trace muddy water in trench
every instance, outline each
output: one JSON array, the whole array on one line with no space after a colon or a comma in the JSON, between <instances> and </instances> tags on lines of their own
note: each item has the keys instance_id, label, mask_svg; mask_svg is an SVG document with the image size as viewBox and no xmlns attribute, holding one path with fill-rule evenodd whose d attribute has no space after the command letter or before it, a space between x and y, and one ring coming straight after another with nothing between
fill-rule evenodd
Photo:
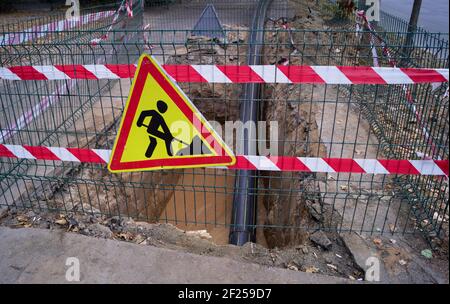
<instances>
[{"instance_id":1,"label":"muddy water in trench","mask_svg":"<svg viewBox=\"0 0 450 304\"><path fill-rule=\"evenodd\" d=\"M188 231L199 230L206 230L211 236L213 242L219 245L223 245L228 244L229 232L229 225L231 221L234 185L234 176L223 170L207 169L194 169L187 174L180 178L177 186L178 190L174 192L160 218L160 222L168 222L175 225L180 229ZM265 210L261 203L258 209L258 224L262 224L265 214ZM265 239L261 229L257 228L257 243L266 246Z\"/></svg>"}]
</instances>

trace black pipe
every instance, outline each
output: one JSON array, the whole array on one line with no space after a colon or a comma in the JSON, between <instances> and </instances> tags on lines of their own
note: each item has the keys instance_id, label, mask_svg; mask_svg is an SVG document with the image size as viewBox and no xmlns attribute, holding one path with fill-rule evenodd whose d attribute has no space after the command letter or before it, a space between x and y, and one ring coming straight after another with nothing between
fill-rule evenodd
<instances>
[{"instance_id":1,"label":"black pipe","mask_svg":"<svg viewBox=\"0 0 450 304\"><path fill-rule=\"evenodd\" d=\"M235 189L233 197L233 201L232 218L229 239L230 244L241 246L250 241L256 242L256 219L257 179L257 171L248 171L238 170L235 182ZM272 0L260 0L253 16L252 27L249 42L248 60L247 61L248 65L257 65L261 64L261 52L264 35L263 31L267 10ZM252 83L244 85L244 91L241 102L240 115L240 119L244 124L249 121L253 122L252 126L256 128L261 94L261 85L256 83ZM245 134L237 134L237 137L243 136L244 144L244 150L238 152L243 152L245 156L250 154L249 143L256 146L256 138L249 138L251 133L243 131ZM236 139L241 140L241 138Z\"/></svg>"}]
</instances>

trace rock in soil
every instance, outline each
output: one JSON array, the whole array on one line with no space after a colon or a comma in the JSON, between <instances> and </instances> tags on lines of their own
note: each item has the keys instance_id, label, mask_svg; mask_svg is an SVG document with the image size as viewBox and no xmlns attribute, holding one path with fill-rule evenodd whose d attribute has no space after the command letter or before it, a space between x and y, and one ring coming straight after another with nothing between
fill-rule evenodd
<instances>
[{"instance_id":1,"label":"rock in soil","mask_svg":"<svg viewBox=\"0 0 450 304\"><path fill-rule=\"evenodd\" d=\"M310 236L310 240L317 245L327 250L330 250L332 247L332 243L325 234L325 233L321 231L317 231Z\"/></svg>"},{"instance_id":2,"label":"rock in soil","mask_svg":"<svg viewBox=\"0 0 450 304\"><path fill-rule=\"evenodd\" d=\"M111 238L113 235L112 231L109 228L98 223L96 223L91 225L88 227L91 236L106 238Z\"/></svg>"}]
</instances>

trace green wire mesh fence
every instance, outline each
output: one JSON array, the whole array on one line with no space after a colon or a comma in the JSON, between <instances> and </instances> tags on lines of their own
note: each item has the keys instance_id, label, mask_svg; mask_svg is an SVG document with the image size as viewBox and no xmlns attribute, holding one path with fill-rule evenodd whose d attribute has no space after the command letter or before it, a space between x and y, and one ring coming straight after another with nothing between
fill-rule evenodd
<instances>
[{"instance_id":1,"label":"green wire mesh fence","mask_svg":"<svg viewBox=\"0 0 450 304\"><path fill-rule=\"evenodd\" d=\"M261 101L260 121L278 123L278 144L280 155L318 157L420 159L425 155L448 160L448 99L445 95L447 84L437 87L430 84L408 85L407 89L411 94L433 139L435 149L423 136L416 118L405 102L405 89L398 85L345 85L265 84ZM36 212L85 213L108 217L121 216L151 222L168 222L185 229L208 229L218 243L227 243L232 214L232 204L236 171L212 169L187 169L132 173L111 174L104 166L50 161L19 160L2 158L0 162L0 206L31 209ZM304 238L304 233L317 230L348 231L375 233L412 233L421 231L430 237L444 238L448 230L448 183L444 178L420 176L395 176L337 173L257 172L257 241L272 247L293 244ZM151 53L159 62L169 64L246 64L249 28L235 20L222 19L226 39L222 41L202 36L193 36L187 24L182 29L161 29L157 26L169 27L151 18L157 8L161 19L168 20L173 12L167 10L167 16L156 6L143 11L142 6L134 1L134 18L128 18L124 10L110 29L113 16L91 27L52 32L37 41L13 45L0 44L0 66L64 64L134 64L143 52ZM112 149L132 79L103 80L0 81L0 129L13 134L1 143L21 145ZM294 19L287 30L277 15L275 7L264 31L262 64L325 65L370 65L373 61L369 34L343 29L312 30L296 28ZM184 83L180 85L207 119L224 125L226 121L238 121L241 104L249 101L240 99L243 88L241 84ZM408 66L448 68L448 44L436 36L433 43L415 46L408 58ZM394 60L402 62L402 39L407 33L381 31ZM47 100L49 107L38 113L32 113L34 119L20 128L11 126L43 100ZM387 57L379 49L381 66L389 66ZM0 33L0 37L15 31L8 28ZM182 12L174 22L176 27L182 16Z\"/></svg>"}]
</instances>

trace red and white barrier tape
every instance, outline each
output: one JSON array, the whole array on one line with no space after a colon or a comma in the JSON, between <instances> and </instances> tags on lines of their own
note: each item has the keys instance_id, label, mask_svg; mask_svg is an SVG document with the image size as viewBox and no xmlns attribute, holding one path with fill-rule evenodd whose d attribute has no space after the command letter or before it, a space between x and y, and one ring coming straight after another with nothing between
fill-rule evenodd
<instances>
[{"instance_id":1,"label":"red and white barrier tape","mask_svg":"<svg viewBox=\"0 0 450 304\"><path fill-rule=\"evenodd\" d=\"M129 18L132 18L133 16L133 5L132 0L127 0L126 3L126 7L127 13Z\"/></svg>"},{"instance_id":2,"label":"red and white barrier tape","mask_svg":"<svg viewBox=\"0 0 450 304\"><path fill-rule=\"evenodd\" d=\"M4 142L10 138L19 131L25 127L36 118L41 115L44 111L54 103L59 100L60 92L67 92L71 90L75 85L77 81L68 81L56 89L51 95L43 97L39 103L34 106L34 107L23 114L5 130L0 130L0 144ZM116 12L115 11L115 16L109 29L110 31L119 16L120 11L125 9L122 4ZM103 64L107 57L100 57L96 62L96 64ZM112 55L115 50L111 49L108 55ZM90 22L98 20L94 16ZM130 35L130 38L137 34L135 32ZM103 16L101 11L100 15L98 16ZM125 36L121 37L124 38Z\"/></svg>"},{"instance_id":3,"label":"red and white barrier tape","mask_svg":"<svg viewBox=\"0 0 450 304\"><path fill-rule=\"evenodd\" d=\"M10 138L19 131L26 127L27 125L43 113L49 107L60 99L60 92L69 92L73 89L76 84L76 80L68 80L49 95L42 98L40 102L23 114L5 130L0 130L0 144L3 143ZM106 59L106 55L105 57L101 56L96 62L98 64L102 64ZM115 50L111 49L107 55L111 56Z\"/></svg>"},{"instance_id":4,"label":"red and white barrier tape","mask_svg":"<svg viewBox=\"0 0 450 304\"><path fill-rule=\"evenodd\" d=\"M346 66L325 66L263 65L236 66L230 65L163 65L164 69L177 82L235 83L299 83L322 84L414 84L436 82L447 82L449 78L449 69L427 69L405 68ZM96 65L63 65L29 66L0 67L0 79L9 80L56 80L79 79L110 79L133 78L136 70L136 65L110 64L98 64Z\"/></svg>"},{"instance_id":5,"label":"red and white barrier tape","mask_svg":"<svg viewBox=\"0 0 450 304\"><path fill-rule=\"evenodd\" d=\"M381 46L383 55L387 57L389 64L392 68L397 68L397 63L392 57L390 51L385 42L376 32L367 18L364 11L357 11L357 17L362 20L364 26L369 30L371 42L371 46L373 54L373 62L375 67L379 67L378 55L376 51L375 44L375 40L378 40ZM415 117L419 125L422 130L422 134L427 142L431 147L432 156L435 157L437 148L434 142L433 138L430 134L424 122L423 122L421 114L415 105L415 101L410 91L407 86L403 83L402 89L405 94L406 101L408 106L411 110ZM428 156L424 155L425 158L431 158Z\"/></svg>"},{"instance_id":6,"label":"red and white barrier tape","mask_svg":"<svg viewBox=\"0 0 450 304\"><path fill-rule=\"evenodd\" d=\"M367 159L329 158L270 156L250 156L238 155L236 165L225 167L216 167L222 169L256 170L267 171L285 171L300 172L337 173L381 174L383 175L394 174L448 176L449 172L449 164L448 160L401 160ZM96 149L63 148L59 147L38 147L15 145L6 145L0 144L0 157L20 159L60 161L74 162L108 164L111 152L110 150Z\"/></svg>"},{"instance_id":7,"label":"red and white barrier tape","mask_svg":"<svg viewBox=\"0 0 450 304\"><path fill-rule=\"evenodd\" d=\"M80 16L79 20L62 20L42 25L32 27L27 29L12 33L7 34L3 36L0 36L0 45L3 46L11 45L15 45L23 43L37 39L45 36L49 34L49 32L57 32L71 29L75 27L98 21L102 19L107 18L114 15L116 11L104 11L102 12L93 13Z\"/></svg>"},{"instance_id":8,"label":"red and white barrier tape","mask_svg":"<svg viewBox=\"0 0 450 304\"><path fill-rule=\"evenodd\" d=\"M91 45L95 46L96 45L97 45L103 41L108 40L110 32L112 31L114 25L116 25L117 21L120 16L120 12L126 10L129 18L133 17L133 13L131 9L131 15L129 9L128 1L125 1L127 2L121 4L117 10L115 11L113 20L112 20L111 24L107 30L105 34L98 38L95 38L91 40ZM120 40L123 39L124 35Z\"/></svg>"},{"instance_id":9,"label":"red and white barrier tape","mask_svg":"<svg viewBox=\"0 0 450 304\"><path fill-rule=\"evenodd\" d=\"M147 30L150 28L150 24L148 24L143 27L143 31L144 30L143 38L144 44L144 49L149 50L151 50L155 47L149 43L149 37L148 32L145 32Z\"/></svg>"}]
</instances>

